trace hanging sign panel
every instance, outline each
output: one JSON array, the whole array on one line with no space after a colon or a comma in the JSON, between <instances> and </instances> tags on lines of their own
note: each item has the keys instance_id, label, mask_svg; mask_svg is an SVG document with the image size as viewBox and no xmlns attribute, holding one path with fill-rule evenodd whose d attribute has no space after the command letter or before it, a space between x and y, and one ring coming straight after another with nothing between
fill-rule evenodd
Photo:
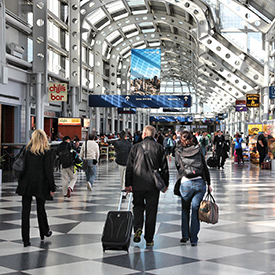
<instances>
[{"instance_id":1,"label":"hanging sign panel","mask_svg":"<svg viewBox=\"0 0 275 275\"><path fill-rule=\"evenodd\" d=\"M118 114L136 114L136 109L134 108L118 108L117 111L118 109Z\"/></svg>"},{"instance_id":2,"label":"hanging sign panel","mask_svg":"<svg viewBox=\"0 0 275 275\"><path fill-rule=\"evenodd\" d=\"M130 95L158 95L160 91L160 82L161 60L161 49L131 49L131 72Z\"/></svg>"},{"instance_id":3,"label":"hanging sign panel","mask_svg":"<svg viewBox=\"0 0 275 275\"><path fill-rule=\"evenodd\" d=\"M160 96L148 95L150 96L124 95L89 95L89 107L107 107L130 108L158 108L162 107L175 108L191 107L191 96L189 95L176 96L176 95L167 96L167 95Z\"/></svg>"},{"instance_id":4,"label":"hanging sign panel","mask_svg":"<svg viewBox=\"0 0 275 275\"><path fill-rule=\"evenodd\" d=\"M258 94L246 94L246 106L252 108L259 108L260 106L260 95Z\"/></svg>"},{"instance_id":5,"label":"hanging sign panel","mask_svg":"<svg viewBox=\"0 0 275 275\"><path fill-rule=\"evenodd\" d=\"M246 100L236 100L235 107L237 112L242 112L247 111L246 102Z\"/></svg>"},{"instance_id":6,"label":"hanging sign panel","mask_svg":"<svg viewBox=\"0 0 275 275\"><path fill-rule=\"evenodd\" d=\"M269 97L270 99L274 99L275 97L275 86L270 86L269 89Z\"/></svg>"},{"instance_id":7,"label":"hanging sign panel","mask_svg":"<svg viewBox=\"0 0 275 275\"><path fill-rule=\"evenodd\" d=\"M49 83L48 93L49 97L49 101L67 101L67 83Z\"/></svg>"},{"instance_id":8,"label":"hanging sign panel","mask_svg":"<svg viewBox=\"0 0 275 275\"><path fill-rule=\"evenodd\" d=\"M64 125L69 126L81 126L81 118L58 118L58 124L59 126L63 125L64 127Z\"/></svg>"},{"instance_id":9,"label":"hanging sign panel","mask_svg":"<svg viewBox=\"0 0 275 275\"><path fill-rule=\"evenodd\" d=\"M193 122L193 117L191 116L184 117L182 116L150 116L150 123L155 122L189 122L189 123Z\"/></svg>"}]
</instances>

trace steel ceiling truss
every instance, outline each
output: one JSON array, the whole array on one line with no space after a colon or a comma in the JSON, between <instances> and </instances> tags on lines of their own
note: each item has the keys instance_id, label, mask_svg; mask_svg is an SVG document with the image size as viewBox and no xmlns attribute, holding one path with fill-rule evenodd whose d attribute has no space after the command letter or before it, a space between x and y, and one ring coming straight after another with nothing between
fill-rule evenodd
<instances>
[{"instance_id":1,"label":"steel ceiling truss","mask_svg":"<svg viewBox=\"0 0 275 275\"><path fill-rule=\"evenodd\" d=\"M177 76L179 81L185 81L198 88L198 95L202 96L205 90L199 89L197 84L193 82L194 74L206 85L204 78L210 78L216 88L212 89L213 98L208 98L208 102L214 102L217 97L217 93L226 94L232 98L238 98L256 87L264 87L263 66L247 54L240 50L217 32L214 25L209 8L201 1L180 0L150 1L144 0L144 6L136 7L130 6L126 0L122 1L126 10L120 9L120 16L125 16L124 18L116 21L114 15L107 10L106 6L118 2L113 0L87 1L82 5L80 18L81 24L100 9L104 12L105 18L99 18L97 22L89 23L92 27L92 38L95 42L94 47L94 75L95 83L94 90L97 94L102 92L103 74L103 68L102 64L105 53L101 52L102 45L108 35L116 30L120 31L114 46L112 41L107 41L109 46L110 66L109 82L112 93L117 93L116 86L118 74L122 78L121 91L127 93L127 79L130 65L129 50L136 47L147 46L158 41L164 52L171 50L177 51L177 46L170 45L179 45L184 48L193 64L191 65L192 77L186 77L186 70L179 71L181 59L176 62L170 62L171 68L174 73L170 74L173 79ZM230 0L231 8L236 10L239 16L245 20L257 30L266 34L271 26L244 5L236 1ZM132 37L128 36L134 29L127 33L122 32L122 28L130 24L134 25L138 34ZM152 22L153 26L143 27L141 23ZM118 64L124 64L120 74ZM146 33L147 28L150 32L150 27L156 32ZM220 2L226 4L229 0L220 0ZM212 93L207 88L207 96ZM139 10L143 14L134 14ZM199 68L202 64L208 64L203 67ZM220 99L224 99L224 95ZM212 106L217 106L213 103Z\"/></svg>"}]
</instances>

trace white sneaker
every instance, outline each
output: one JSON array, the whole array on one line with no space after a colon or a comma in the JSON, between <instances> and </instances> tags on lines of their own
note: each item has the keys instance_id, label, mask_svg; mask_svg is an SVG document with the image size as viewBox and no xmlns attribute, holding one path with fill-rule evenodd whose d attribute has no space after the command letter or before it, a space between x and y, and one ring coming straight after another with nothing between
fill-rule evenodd
<instances>
[{"instance_id":1,"label":"white sneaker","mask_svg":"<svg viewBox=\"0 0 275 275\"><path fill-rule=\"evenodd\" d=\"M88 183L87 181L87 189L90 191L92 191L92 186L89 181Z\"/></svg>"}]
</instances>

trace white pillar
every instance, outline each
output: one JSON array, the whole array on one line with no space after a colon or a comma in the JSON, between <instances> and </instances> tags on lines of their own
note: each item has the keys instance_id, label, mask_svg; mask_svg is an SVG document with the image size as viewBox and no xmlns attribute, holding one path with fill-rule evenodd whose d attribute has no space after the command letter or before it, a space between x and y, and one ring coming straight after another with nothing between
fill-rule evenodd
<instances>
[{"instance_id":1,"label":"white pillar","mask_svg":"<svg viewBox=\"0 0 275 275\"><path fill-rule=\"evenodd\" d=\"M142 131L141 126L141 112L139 111L137 111L137 116L138 122L137 120L138 125L138 129L136 129Z\"/></svg>"},{"instance_id":2,"label":"white pillar","mask_svg":"<svg viewBox=\"0 0 275 275\"><path fill-rule=\"evenodd\" d=\"M44 104L42 98L45 96L43 95L42 97L42 75L41 73L37 73L36 93L36 129L40 129L44 130Z\"/></svg>"},{"instance_id":3,"label":"white pillar","mask_svg":"<svg viewBox=\"0 0 275 275\"><path fill-rule=\"evenodd\" d=\"M76 108L77 110L76 101L76 87L71 87L71 103L72 117L77 117L77 113Z\"/></svg>"},{"instance_id":4,"label":"white pillar","mask_svg":"<svg viewBox=\"0 0 275 275\"><path fill-rule=\"evenodd\" d=\"M134 135L135 129L135 115L132 115L131 118L131 134Z\"/></svg>"},{"instance_id":5,"label":"white pillar","mask_svg":"<svg viewBox=\"0 0 275 275\"><path fill-rule=\"evenodd\" d=\"M234 121L234 135L238 130L239 132L238 125L238 112L235 112Z\"/></svg>"},{"instance_id":6,"label":"white pillar","mask_svg":"<svg viewBox=\"0 0 275 275\"><path fill-rule=\"evenodd\" d=\"M115 108L111 108L111 132L114 133L115 131L115 113L116 109Z\"/></svg>"},{"instance_id":7,"label":"white pillar","mask_svg":"<svg viewBox=\"0 0 275 275\"><path fill-rule=\"evenodd\" d=\"M95 120L96 124L95 125L96 131L99 135L100 133L100 108L98 107L99 108L95 108L96 115L95 116L95 117L96 122Z\"/></svg>"},{"instance_id":8,"label":"white pillar","mask_svg":"<svg viewBox=\"0 0 275 275\"><path fill-rule=\"evenodd\" d=\"M245 112L241 112L241 132L244 133L245 133Z\"/></svg>"},{"instance_id":9,"label":"white pillar","mask_svg":"<svg viewBox=\"0 0 275 275\"><path fill-rule=\"evenodd\" d=\"M269 41L266 40L265 43L265 51L264 70L264 81L263 100L263 108L264 106L263 115L263 120L268 120L269 116L269 58L270 52Z\"/></svg>"}]
</instances>

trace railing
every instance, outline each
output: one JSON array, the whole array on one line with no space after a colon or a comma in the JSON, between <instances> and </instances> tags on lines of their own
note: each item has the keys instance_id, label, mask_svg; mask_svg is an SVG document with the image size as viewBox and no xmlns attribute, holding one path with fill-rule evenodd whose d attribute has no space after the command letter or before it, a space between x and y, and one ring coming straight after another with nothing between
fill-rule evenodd
<instances>
[{"instance_id":1,"label":"railing","mask_svg":"<svg viewBox=\"0 0 275 275\"><path fill-rule=\"evenodd\" d=\"M4 161L2 169L7 171L11 171L12 170L12 166L15 160L16 155L20 152L20 150L27 144L25 143L2 143L1 145L1 149L2 155L5 155L5 161ZM62 141L52 141L49 143L50 145L51 150L56 150L58 146ZM59 170L60 166L58 159L55 160L54 166L55 170ZM114 142L119 139L108 139L107 142L109 145L114 143ZM84 141L80 141L80 147L82 146L83 142ZM95 141L98 142L102 142L99 140Z\"/></svg>"}]
</instances>

